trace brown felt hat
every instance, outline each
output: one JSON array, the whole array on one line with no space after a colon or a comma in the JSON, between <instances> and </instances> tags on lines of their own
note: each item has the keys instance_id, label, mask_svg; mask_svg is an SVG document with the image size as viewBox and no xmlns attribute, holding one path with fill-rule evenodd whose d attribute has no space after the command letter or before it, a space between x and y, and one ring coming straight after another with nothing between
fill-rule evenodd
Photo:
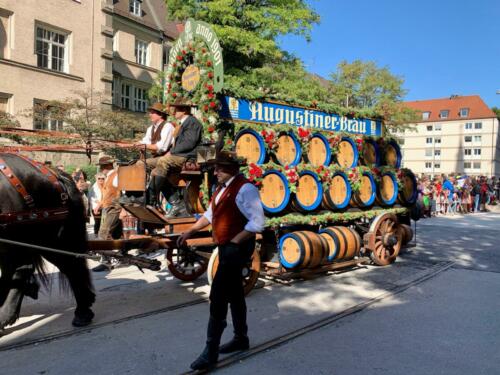
<instances>
[{"instance_id":1,"label":"brown felt hat","mask_svg":"<svg viewBox=\"0 0 500 375\"><path fill-rule=\"evenodd\" d=\"M111 156L107 155L102 155L98 160L97 166L98 164L99 166L113 164L115 161Z\"/></svg>"},{"instance_id":2,"label":"brown felt hat","mask_svg":"<svg viewBox=\"0 0 500 375\"><path fill-rule=\"evenodd\" d=\"M174 102L170 104L170 106L175 107L192 107L194 106L192 102L184 98L179 97L177 98L176 98Z\"/></svg>"},{"instance_id":3,"label":"brown felt hat","mask_svg":"<svg viewBox=\"0 0 500 375\"><path fill-rule=\"evenodd\" d=\"M157 102L155 103L149 107L148 106L148 111L154 111L158 112L162 114L168 115L168 104L166 105L161 104L163 103Z\"/></svg>"},{"instance_id":4,"label":"brown felt hat","mask_svg":"<svg viewBox=\"0 0 500 375\"><path fill-rule=\"evenodd\" d=\"M216 155L215 159L211 159L207 161L207 164L212 165L231 165L235 166L237 165L241 166L246 164L246 159L237 156L236 152L228 151L221 151L216 154Z\"/></svg>"}]
</instances>

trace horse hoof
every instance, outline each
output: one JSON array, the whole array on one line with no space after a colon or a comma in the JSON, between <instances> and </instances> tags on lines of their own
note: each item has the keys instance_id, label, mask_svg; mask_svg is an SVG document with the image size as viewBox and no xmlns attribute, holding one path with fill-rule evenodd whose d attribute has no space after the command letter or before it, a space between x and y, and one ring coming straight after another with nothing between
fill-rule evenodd
<instances>
[{"instance_id":1,"label":"horse hoof","mask_svg":"<svg viewBox=\"0 0 500 375\"><path fill-rule=\"evenodd\" d=\"M76 327L83 327L89 325L94 317L94 312L93 314L92 310L88 309L88 310L82 312L78 312L78 314L75 310L75 316L72 322L72 325Z\"/></svg>"}]
</instances>

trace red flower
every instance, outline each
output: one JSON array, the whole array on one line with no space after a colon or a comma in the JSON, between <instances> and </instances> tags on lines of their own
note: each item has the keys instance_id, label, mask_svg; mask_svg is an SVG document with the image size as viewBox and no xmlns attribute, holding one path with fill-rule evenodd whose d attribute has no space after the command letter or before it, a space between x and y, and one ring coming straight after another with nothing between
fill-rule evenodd
<instances>
[{"instance_id":1,"label":"red flower","mask_svg":"<svg viewBox=\"0 0 500 375\"><path fill-rule=\"evenodd\" d=\"M175 58L179 61L183 61L181 60L183 59L181 55L179 55Z\"/></svg>"},{"instance_id":2,"label":"red flower","mask_svg":"<svg viewBox=\"0 0 500 375\"><path fill-rule=\"evenodd\" d=\"M299 127L298 132L299 137L304 138L309 136L310 132L309 130L306 130L302 128L300 128Z\"/></svg>"},{"instance_id":3,"label":"red flower","mask_svg":"<svg viewBox=\"0 0 500 375\"><path fill-rule=\"evenodd\" d=\"M266 131L264 130L262 130L260 134L263 136L266 136Z\"/></svg>"},{"instance_id":4,"label":"red flower","mask_svg":"<svg viewBox=\"0 0 500 375\"><path fill-rule=\"evenodd\" d=\"M213 99L214 98L214 94L210 92L210 93L207 94L207 95L209 99Z\"/></svg>"},{"instance_id":5,"label":"red flower","mask_svg":"<svg viewBox=\"0 0 500 375\"><path fill-rule=\"evenodd\" d=\"M175 93L172 93L172 95L175 99L177 97L177 93L173 92Z\"/></svg>"},{"instance_id":6,"label":"red flower","mask_svg":"<svg viewBox=\"0 0 500 375\"><path fill-rule=\"evenodd\" d=\"M289 170L289 166L287 164L284 168L285 170Z\"/></svg>"},{"instance_id":7,"label":"red flower","mask_svg":"<svg viewBox=\"0 0 500 375\"><path fill-rule=\"evenodd\" d=\"M252 175L250 175L248 179L248 180L252 182L253 180L254 182L255 177Z\"/></svg>"},{"instance_id":8,"label":"red flower","mask_svg":"<svg viewBox=\"0 0 500 375\"><path fill-rule=\"evenodd\" d=\"M271 142L269 142L267 143L268 147L272 149L273 147L273 143Z\"/></svg>"},{"instance_id":9,"label":"red flower","mask_svg":"<svg viewBox=\"0 0 500 375\"><path fill-rule=\"evenodd\" d=\"M354 173L356 173L357 169L356 171L356 168L353 168L352 171Z\"/></svg>"},{"instance_id":10,"label":"red flower","mask_svg":"<svg viewBox=\"0 0 500 375\"><path fill-rule=\"evenodd\" d=\"M207 61L206 65L209 67L213 66L212 65L212 62L211 61Z\"/></svg>"},{"instance_id":11,"label":"red flower","mask_svg":"<svg viewBox=\"0 0 500 375\"><path fill-rule=\"evenodd\" d=\"M355 177L354 176L353 172L352 174L351 172L348 177L351 178Z\"/></svg>"},{"instance_id":12,"label":"red flower","mask_svg":"<svg viewBox=\"0 0 500 375\"><path fill-rule=\"evenodd\" d=\"M209 103L210 108L215 108L216 107L216 103L212 101L211 100L210 105Z\"/></svg>"},{"instance_id":13,"label":"red flower","mask_svg":"<svg viewBox=\"0 0 500 375\"><path fill-rule=\"evenodd\" d=\"M203 111L205 112L208 112L209 108L208 105L204 105L203 107Z\"/></svg>"},{"instance_id":14,"label":"red flower","mask_svg":"<svg viewBox=\"0 0 500 375\"><path fill-rule=\"evenodd\" d=\"M216 129L212 126L209 126L207 129L207 130L209 133L213 133L215 130Z\"/></svg>"},{"instance_id":15,"label":"red flower","mask_svg":"<svg viewBox=\"0 0 500 375\"><path fill-rule=\"evenodd\" d=\"M209 92L213 91L213 86L212 85L208 85L207 83L206 87Z\"/></svg>"},{"instance_id":16,"label":"red flower","mask_svg":"<svg viewBox=\"0 0 500 375\"><path fill-rule=\"evenodd\" d=\"M202 53L206 53L207 52L206 48L202 48Z\"/></svg>"},{"instance_id":17,"label":"red flower","mask_svg":"<svg viewBox=\"0 0 500 375\"><path fill-rule=\"evenodd\" d=\"M362 139L358 138L357 140L356 138L356 142L359 144L362 144L363 140L362 142Z\"/></svg>"},{"instance_id":18,"label":"red flower","mask_svg":"<svg viewBox=\"0 0 500 375\"><path fill-rule=\"evenodd\" d=\"M208 72L208 78L213 78L214 76L215 75L211 72Z\"/></svg>"},{"instance_id":19,"label":"red flower","mask_svg":"<svg viewBox=\"0 0 500 375\"><path fill-rule=\"evenodd\" d=\"M373 174L374 173L378 175L380 174L380 170L377 168L373 168L372 172L373 170Z\"/></svg>"},{"instance_id":20,"label":"red flower","mask_svg":"<svg viewBox=\"0 0 500 375\"><path fill-rule=\"evenodd\" d=\"M187 52L184 50L182 50L182 54L185 55L186 55Z\"/></svg>"},{"instance_id":21,"label":"red flower","mask_svg":"<svg viewBox=\"0 0 500 375\"><path fill-rule=\"evenodd\" d=\"M260 186L262 182L260 181L256 181L255 184L256 186Z\"/></svg>"},{"instance_id":22,"label":"red flower","mask_svg":"<svg viewBox=\"0 0 500 375\"><path fill-rule=\"evenodd\" d=\"M233 143L232 139L227 139L226 142L227 145L231 145Z\"/></svg>"}]
</instances>

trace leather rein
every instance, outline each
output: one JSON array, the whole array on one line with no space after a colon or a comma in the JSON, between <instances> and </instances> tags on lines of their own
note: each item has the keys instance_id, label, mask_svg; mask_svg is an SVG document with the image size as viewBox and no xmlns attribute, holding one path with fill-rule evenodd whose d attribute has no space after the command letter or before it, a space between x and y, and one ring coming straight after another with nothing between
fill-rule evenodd
<instances>
[{"instance_id":1,"label":"leather rein","mask_svg":"<svg viewBox=\"0 0 500 375\"><path fill-rule=\"evenodd\" d=\"M20 195L27 206L29 210L0 213L0 225L7 226L10 224L24 224L59 220L63 220L67 218L69 214L67 203L69 197L64 186L58 179L57 175L52 171L41 163L19 154L14 154L27 162L43 175L54 187L60 193L61 203L62 207L57 208L37 209L34 200L20 180L15 174L2 157L0 157L0 173L2 173L10 184Z\"/></svg>"}]
</instances>

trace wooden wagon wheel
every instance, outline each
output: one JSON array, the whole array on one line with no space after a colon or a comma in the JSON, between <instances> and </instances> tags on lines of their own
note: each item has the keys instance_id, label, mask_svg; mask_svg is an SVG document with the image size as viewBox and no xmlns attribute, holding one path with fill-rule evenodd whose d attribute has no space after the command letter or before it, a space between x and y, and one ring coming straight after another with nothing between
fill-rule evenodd
<instances>
[{"instance_id":1,"label":"wooden wagon wheel","mask_svg":"<svg viewBox=\"0 0 500 375\"><path fill-rule=\"evenodd\" d=\"M244 279L243 278L244 292L246 296L252 290L258 279L260 271L261 264L260 253L256 248L251 258L251 262L248 267L244 267L242 272ZM207 276L209 285L211 285L214 279L219 263L218 249L215 249L213 252L208 265L208 269Z\"/></svg>"},{"instance_id":2,"label":"wooden wagon wheel","mask_svg":"<svg viewBox=\"0 0 500 375\"><path fill-rule=\"evenodd\" d=\"M397 226L399 226L397 217L393 214L386 213L376 217L372 224L371 224L369 233L374 236L374 245L372 246L370 255L373 262L378 265L383 266L393 263L399 253L402 243L402 233Z\"/></svg>"},{"instance_id":3,"label":"wooden wagon wheel","mask_svg":"<svg viewBox=\"0 0 500 375\"><path fill-rule=\"evenodd\" d=\"M168 248L166 253L167 265L170 272L177 278L184 281L193 281L199 277L207 270L208 264L208 259L195 253L195 251L186 249L176 249Z\"/></svg>"}]
</instances>

